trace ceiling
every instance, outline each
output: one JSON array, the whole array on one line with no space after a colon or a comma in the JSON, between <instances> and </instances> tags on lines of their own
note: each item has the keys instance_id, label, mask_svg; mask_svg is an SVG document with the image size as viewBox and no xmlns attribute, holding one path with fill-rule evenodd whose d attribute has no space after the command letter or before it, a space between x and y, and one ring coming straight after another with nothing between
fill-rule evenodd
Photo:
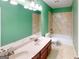
<instances>
[{"instance_id":1,"label":"ceiling","mask_svg":"<svg viewBox=\"0 0 79 59\"><path fill-rule=\"evenodd\" d=\"M42 0L51 7L53 8L57 8L68 7L72 5L72 1L74 0Z\"/></svg>"}]
</instances>

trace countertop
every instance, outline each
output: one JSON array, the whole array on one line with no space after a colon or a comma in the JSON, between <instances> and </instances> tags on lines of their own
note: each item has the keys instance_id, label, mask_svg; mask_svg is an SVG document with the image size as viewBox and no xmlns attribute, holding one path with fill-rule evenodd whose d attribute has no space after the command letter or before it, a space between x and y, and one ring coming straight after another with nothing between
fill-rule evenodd
<instances>
[{"instance_id":1,"label":"countertop","mask_svg":"<svg viewBox=\"0 0 79 59\"><path fill-rule=\"evenodd\" d=\"M16 53L8 58L10 59L32 59L33 55L34 57L46 44L51 40L48 38L40 37L38 41L37 42L33 41L29 42L31 43L25 44L20 48L14 51ZM23 41L24 42L19 42L21 43L25 42ZM18 43L14 44L17 45L17 44ZM11 46L10 44L9 46ZM28 40L27 39L27 41L28 41Z\"/></svg>"}]
</instances>

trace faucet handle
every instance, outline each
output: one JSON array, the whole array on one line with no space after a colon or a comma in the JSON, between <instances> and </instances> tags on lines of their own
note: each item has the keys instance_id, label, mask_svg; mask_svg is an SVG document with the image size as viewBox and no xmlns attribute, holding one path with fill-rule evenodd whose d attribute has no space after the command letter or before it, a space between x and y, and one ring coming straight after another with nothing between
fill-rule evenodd
<instances>
[{"instance_id":1,"label":"faucet handle","mask_svg":"<svg viewBox=\"0 0 79 59\"><path fill-rule=\"evenodd\" d=\"M12 47L11 46L8 50L7 48L8 56L9 56L14 54L14 50L16 50Z\"/></svg>"},{"instance_id":2,"label":"faucet handle","mask_svg":"<svg viewBox=\"0 0 79 59\"><path fill-rule=\"evenodd\" d=\"M0 56L7 56L7 54L8 54L6 50L2 49L1 48Z\"/></svg>"}]
</instances>

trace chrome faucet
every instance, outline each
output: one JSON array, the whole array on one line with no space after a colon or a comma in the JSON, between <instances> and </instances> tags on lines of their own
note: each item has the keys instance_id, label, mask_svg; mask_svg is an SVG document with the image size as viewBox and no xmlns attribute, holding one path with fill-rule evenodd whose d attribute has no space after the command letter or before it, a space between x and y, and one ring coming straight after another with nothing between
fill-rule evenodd
<instances>
[{"instance_id":1,"label":"chrome faucet","mask_svg":"<svg viewBox=\"0 0 79 59\"><path fill-rule=\"evenodd\" d=\"M14 54L14 51L15 49L11 47L12 48L7 49L8 54L6 55L10 56Z\"/></svg>"},{"instance_id":2,"label":"chrome faucet","mask_svg":"<svg viewBox=\"0 0 79 59\"><path fill-rule=\"evenodd\" d=\"M14 48L10 47L12 48L6 49L8 50L1 49L0 54L0 56L10 56L14 54Z\"/></svg>"}]
</instances>

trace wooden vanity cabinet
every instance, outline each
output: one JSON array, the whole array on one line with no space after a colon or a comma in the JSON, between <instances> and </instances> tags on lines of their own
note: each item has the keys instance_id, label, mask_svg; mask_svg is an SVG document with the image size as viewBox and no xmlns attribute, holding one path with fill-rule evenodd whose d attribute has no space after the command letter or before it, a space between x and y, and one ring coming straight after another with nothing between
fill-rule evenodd
<instances>
[{"instance_id":1,"label":"wooden vanity cabinet","mask_svg":"<svg viewBox=\"0 0 79 59\"><path fill-rule=\"evenodd\" d=\"M47 51L48 55L50 54L51 50L51 41L50 41L47 47Z\"/></svg>"},{"instance_id":2,"label":"wooden vanity cabinet","mask_svg":"<svg viewBox=\"0 0 79 59\"><path fill-rule=\"evenodd\" d=\"M40 59L40 53L39 53L32 58L33 59Z\"/></svg>"},{"instance_id":3,"label":"wooden vanity cabinet","mask_svg":"<svg viewBox=\"0 0 79 59\"><path fill-rule=\"evenodd\" d=\"M47 57L49 54L51 50L51 41L49 41L41 50L37 55L36 55L31 59L47 59Z\"/></svg>"},{"instance_id":4,"label":"wooden vanity cabinet","mask_svg":"<svg viewBox=\"0 0 79 59\"><path fill-rule=\"evenodd\" d=\"M45 51L44 50L42 54L41 52L41 58L39 59L46 59L48 54L47 53L47 48Z\"/></svg>"}]
</instances>

